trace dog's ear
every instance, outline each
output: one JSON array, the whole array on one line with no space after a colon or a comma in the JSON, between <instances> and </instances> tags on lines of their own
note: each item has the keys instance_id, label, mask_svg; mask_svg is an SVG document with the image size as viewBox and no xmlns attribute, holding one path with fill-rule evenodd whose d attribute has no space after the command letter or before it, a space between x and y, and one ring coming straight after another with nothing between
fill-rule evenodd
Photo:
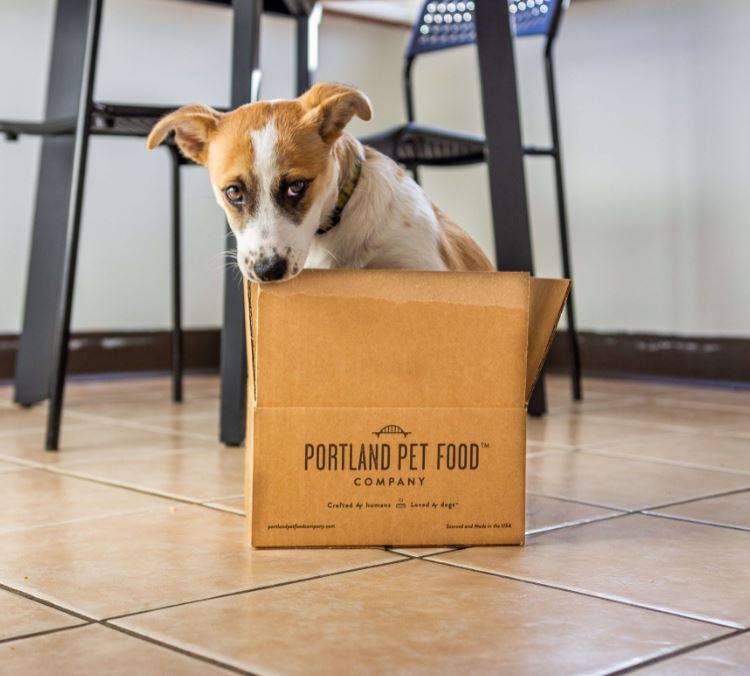
<instances>
[{"instance_id":1,"label":"dog's ear","mask_svg":"<svg viewBox=\"0 0 750 676\"><path fill-rule=\"evenodd\" d=\"M204 164L207 158L207 150L209 137L216 128L222 114L206 105L198 104L192 104L183 107L164 117L154 126L149 135L147 141L148 150L158 146L170 132L174 131L177 145L186 157L200 164Z\"/></svg>"},{"instance_id":2,"label":"dog's ear","mask_svg":"<svg viewBox=\"0 0 750 676\"><path fill-rule=\"evenodd\" d=\"M341 134L344 128L354 115L365 121L371 120L372 114L372 106L367 96L359 90L343 85L331 83L321 83L315 85L298 99L301 104L307 111L303 119L303 123L315 125L322 139L329 144L335 141Z\"/></svg>"}]
</instances>

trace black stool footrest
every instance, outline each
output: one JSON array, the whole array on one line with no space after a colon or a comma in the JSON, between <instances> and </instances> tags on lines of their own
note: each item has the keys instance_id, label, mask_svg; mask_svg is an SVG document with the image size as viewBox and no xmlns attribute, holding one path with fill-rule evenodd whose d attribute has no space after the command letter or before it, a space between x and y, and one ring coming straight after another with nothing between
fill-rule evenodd
<instances>
[{"instance_id":1,"label":"black stool footrest","mask_svg":"<svg viewBox=\"0 0 750 676\"><path fill-rule=\"evenodd\" d=\"M404 165L445 166L452 166L485 162L486 158L486 143L484 137L473 134L448 130L416 123L408 123L359 139L364 144L370 146Z\"/></svg>"}]
</instances>

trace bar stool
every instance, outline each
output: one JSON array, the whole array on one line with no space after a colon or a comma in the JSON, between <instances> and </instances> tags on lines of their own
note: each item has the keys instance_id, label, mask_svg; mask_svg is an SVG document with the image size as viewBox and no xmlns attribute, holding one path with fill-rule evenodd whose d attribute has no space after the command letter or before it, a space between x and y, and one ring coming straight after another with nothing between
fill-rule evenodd
<instances>
[{"instance_id":1,"label":"bar stool","mask_svg":"<svg viewBox=\"0 0 750 676\"><path fill-rule=\"evenodd\" d=\"M160 117L180 106L155 106L94 102L93 97L103 0L60 0L57 9L50 78L65 77L66 73L54 71L65 56L82 64L78 105L58 83L50 82L45 121L39 122L0 120L0 134L13 141L26 134L44 137L39 184L61 184L55 197L69 204L67 223L55 221L54 205L46 204L38 197L27 285L25 316L17 363L15 402L28 406L50 397L45 447L49 451L58 450L74 287L89 140L91 136L145 137ZM176 403L182 401L183 339L181 315L181 267L180 168L191 163L180 155L173 141L165 143L171 157L171 233L172 293L171 362L172 398ZM246 75L233 73L233 106L257 99L260 85L258 62L258 26L263 4L260 0L206 0L218 4L233 5L235 12L234 64L241 62L248 69ZM313 75L309 60L308 44L314 42L320 15L315 16L315 0L267 0L265 10L293 17L297 23L297 89L301 92L309 87ZM50 267L37 257L41 237L51 233L56 241L51 250L62 257L60 267ZM243 96L237 96L237 82L250 81ZM76 115L60 114L64 108L76 110ZM246 44L237 39L246 36Z\"/></svg>"},{"instance_id":2,"label":"bar stool","mask_svg":"<svg viewBox=\"0 0 750 676\"><path fill-rule=\"evenodd\" d=\"M412 75L414 63L419 55L476 43L475 0L426 0L414 25L406 51L403 75L407 123L361 139L363 143L371 146L409 168L419 183L419 166L449 167L485 162L487 158L487 143L483 136L416 123ZM553 49L568 0L507 0L512 31L516 37L544 36L544 59L552 143L550 147L524 146L523 153L532 157L547 157L553 160L563 275L572 280L566 204L554 66ZM573 397L576 401L582 398L580 355L572 291L566 305L568 343Z\"/></svg>"}]
</instances>

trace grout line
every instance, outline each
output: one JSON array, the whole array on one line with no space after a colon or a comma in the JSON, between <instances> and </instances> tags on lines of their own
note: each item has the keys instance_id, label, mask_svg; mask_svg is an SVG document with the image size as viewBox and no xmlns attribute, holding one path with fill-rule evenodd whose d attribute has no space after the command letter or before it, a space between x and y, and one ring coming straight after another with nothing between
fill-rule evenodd
<instances>
[{"instance_id":1,"label":"grout line","mask_svg":"<svg viewBox=\"0 0 750 676\"><path fill-rule=\"evenodd\" d=\"M74 479L122 489L171 501L197 506L205 507L219 511L227 511L206 504L200 499L181 496L144 487L86 474L75 471L74 466L68 467L52 466L37 462L15 458L8 461L19 466L44 471ZM6 460L5 456L0 456L0 460Z\"/></svg>"},{"instance_id":2,"label":"grout line","mask_svg":"<svg viewBox=\"0 0 750 676\"><path fill-rule=\"evenodd\" d=\"M155 638L149 635L115 625L105 620L99 624L110 629L129 636L161 647L213 666L219 667L231 672L241 674L253 675L253 672L237 667L233 665L188 649Z\"/></svg>"},{"instance_id":3,"label":"grout line","mask_svg":"<svg viewBox=\"0 0 750 676\"><path fill-rule=\"evenodd\" d=\"M659 423L635 417L629 417L625 418L619 417L612 417L605 415L597 415L596 411L593 415L587 416L590 420L617 423L623 426L629 426L634 425L644 428L658 431L675 432L689 432L694 433L699 432L702 426L696 427L685 425L666 423Z\"/></svg>"},{"instance_id":4,"label":"grout line","mask_svg":"<svg viewBox=\"0 0 750 676\"><path fill-rule=\"evenodd\" d=\"M9 586L0 582L0 589L54 609L65 614L81 619L83 623L67 627L54 629L1 640L0 644L13 641L22 640L57 632L86 626L99 625L168 649L172 651L228 670L237 673L248 674L252 673L214 659L206 657L172 644L156 640L132 630L128 630L111 624L105 619L100 620L61 606L48 600Z\"/></svg>"},{"instance_id":5,"label":"grout line","mask_svg":"<svg viewBox=\"0 0 750 676\"><path fill-rule=\"evenodd\" d=\"M572 498L552 493L542 493L538 491L530 491L526 493L539 496L590 507L626 513L632 513L638 511L643 508L632 508L588 501Z\"/></svg>"},{"instance_id":6,"label":"grout line","mask_svg":"<svg viewBox=\"0 0 750 676\"><path fill-rule=\"evenodd\" d=\"M162 426L149 424L136 421L127 421L88 413L78 412L76 415L81 419L126 429L133 429L151 432L169 436L193 438L204 441L206 440L215 442L217 438L213 435L205 435L198 433L179 431Z\"/></svg>"},{"instance_id":7,"label":"grout line","mask_svg":"<svg viewBox=\"0 0 750 676\"><path fill-rule=\"evenodd\" d=\"M53 528L79 523L87 523L104 519L147 513L156 511L156 507L144 507L141 508L95 514L58 521L47 521L28 526L12 527L5 529L0 529L0 537L20 533L25 533L50 527Z\"/></svg>"},{"instance_id":8,"label":"grout line","mask_svg":"<svg viewBox=\"0 0 750 676\"><path fill-rule=\"evenodd\" d=\"M530 530L526 531L525 535L528 537L563 529L569 528L575 526L579 526L629 515L633 513L627 512L626 512L616 514L594 516L584 519L576 520Z\"/></svg>"},{"instance_id":9,"label":"grout line","mask_svg":"<svg viewBox=\"0 0 750 676\"><path fill-rule=\"evenodd\" d=\"M566 415L576 416L580 414L588 414L622 407L623 405L630 406L638 404L647 405L646 396L634 395L627 395L606 399L600 401L594 400L594 403L583 408L578 407L575 402L571 402L568 406L568 408L553 410L547 414L551 417L558 417Z\"/></svg>"},{"instance_id":10,"label":"grout line","mask_svg":"<svg viewBox=\"0 0 750 676\"><path fill-rule=\"evenodd\" d=\"M582 500L565 496L554 495L532 490L526 490L526 496L530 495L557 500L574 504L620 512L629 513L637 510L624 507L615 507L598 503L583 501Z\"/></svg>"},{"instance_id":11,"label":"grout line","mask_svg":"<svg viewBox=\"0 0 750 676\"><path fill-rule=\"evenodd\" d=\"M667 397L659 397L659 403L663 404L700 410L705 410L719 412L724 412L745 413L750 414L750 397L748 397L748 403L744 405L742 404L732 404L707 402Z\"/></svg>"},{"instance_id":12,"label":"grout line","mask_svg":"<svg viewBox=\"0 0 750 676\"><path fill-rule=\"evenodd\" d=\"M687 461L673 460L647 455L635 455L613 449L604 448L603 450L599 450L589 447L580 451L589 454L628 460L632 460L664 465L726 473L731 474L750 475L750 470L744 470L721 467L714 465L710 465L699 463L691 463Z\"/></svg>"},{"instance_id":13,"label":"grout line","mask_svg":"<svg viewBox=\"0 0 750 676\"><path fill-rule=\"evenodd\" d=\"M428 562L478 573L500 578L524 583L606 601L618 604L664 614L666 615L731 629L743 629L742 625L732 622L726 622L698 615L683 613L665 608L635 602L623 597L618 597L597 592L589 591L578 588L560 586L547 582L514 576L509 574L472 567L467 564L462 564L445 560L433 559L429 557L422 559Z\"/></svg>"},{"instance_id":14,"label":"grout line","mask_svg":"<svg viewBox=\"0 0 750 676\"><path fill-rule=\"evenodd\" d=\"M156 612L195 604L277 588L355 572L403 563L415 558L384 550L384 552L391 553L402 558L394 559L343 570L290 580L218 594L213 596L175 603L149 609L108 617L101 621L107 623Z\"/></svg>"},{"instance_id":15,"label":"grout line","mask_svg":"<svg viewBox=\"0 0 750 676\"><path fill-rule=\"evenodd\" d=\"M238 516L243 517L243 519L246 515L245 512L235 508L228 507L213 503L201 503L200 506L217 511Z\"/></svg>"},{"instance_id":16,"label":"grout line","mask_svg":"<svg viewBox=\"0 0 750 676\"><path fill-rule=\"evenodd\" d=\"M443 551L434 552L418 555L409 554L402 551L396 551L397 548L387 548L387 551L413 560L419 560L429 556L436 556L468 548L466 545L462 546L455 545L457 546L450 546L431 548L429 549L439 549ZM399 549L410 549L409 547L399 547ZM411 549L417 549L419 547L412 547Z\"/></svg>"},{"instance_id":17,"label":"grout line","mask_svg":"<svg viewBox=\"0 0 750 676\"><path fill-rule=\"evenodd\" d=\"M618 670L608 672L607 676L619 676L637 671L649 666L669 660L694 651L747 633L750 629L740 629L735 631L715 637L673 650L662 655L657 656Z\"/></svg>"},{"instance_id":18,"label":"grout line","mask_svg":"<svg viewBox=\"0 0 750 676\"><path fill-rule=\"evenodd\" d=\"M89 623L99 621L95 618L65 607L42 597L38 597L30 593L10 586L0 582L0 589L5 591L35 602Z\"/></svg>"},{"instance_id":19,"label":"grout line","mask_svg":"<svg viewBox=\"0 0 750 676\"><path fill-rule=\"evenodd\" d=\"M704 500L715 498L728 496L750 491L750 486L746 486L742 488L733 489L705 495L684 499L677 501L650 506L642 507L638 511L643 512L650 510L662 509Z\"/></svg>"},{"instance_id":20,"label":"grout line","mask_svg":"<svg viewBox=\"0 0 750 676\"><path fill-rule=\"evenodd\" d=\"M745 527L719 523L692 518L654 512L645 509L642 513L645 515L664 519L690 523L700 525L704 525L714 527L721 528L743 532L750 532L750 528Z\"/></svg>"},{"instance_id":21,"label":"grout line","mask_svg":"<svg viewBox=\"0 0 750 676\"><path fill-rule=\"evenodd\" d=\"M200 500L171 494L153 489L149 490L143 487L120 482L70 471L62 468L44 466L40 466L38 469L71 478L107 486L120 488L129 491L148 495L162 499L197 506L203 506Z\"/></svg>"},{"instance_id":22,"label":"grout line","mask_svg":"<svg viewBox=\"0 0 750 676\"><path fill-rule=\"evenodd\" d=\"M640 513L638 510L634 511L621 512L608 515L603 515L599 518L577 521L559 526L554 526L544 529L526 533L526 537L536 537L536 536L559 530L574 528L591 524L635 515Z\"/></svg>"},{"instance_id":23,"label":"grout line","mask_svg":"<svg viewBox=\"0 0 750 676\"><path fill-rule=\"evenodd\" d=\"M6 643L44 636L69 630L88 626L92 626L96 622L82 622L82 623L61 627L24 634L0 639L0 645Z\"/></svg>"}]
</instances>

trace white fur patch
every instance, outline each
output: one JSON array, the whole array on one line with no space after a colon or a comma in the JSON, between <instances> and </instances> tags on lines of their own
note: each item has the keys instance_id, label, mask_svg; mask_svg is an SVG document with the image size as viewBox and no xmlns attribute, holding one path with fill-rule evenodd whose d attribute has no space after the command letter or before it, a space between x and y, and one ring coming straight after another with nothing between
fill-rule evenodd
<instances>
[{"instance_id":1,"label":"white fur patch","mask_svg":"<svg viewBox=\"0 0 750 676\"><path fill-rule=\"evenodd\" d=\"M277 171L277 152L276 148L278 136L275 120L272 118L262 129L252 131L250 135L253 147L254 161L254 172L258 181L259 196L258 211L254 220L262 224L273 218L276 209L271 190Z\"/></svg>"}]
</instances>

